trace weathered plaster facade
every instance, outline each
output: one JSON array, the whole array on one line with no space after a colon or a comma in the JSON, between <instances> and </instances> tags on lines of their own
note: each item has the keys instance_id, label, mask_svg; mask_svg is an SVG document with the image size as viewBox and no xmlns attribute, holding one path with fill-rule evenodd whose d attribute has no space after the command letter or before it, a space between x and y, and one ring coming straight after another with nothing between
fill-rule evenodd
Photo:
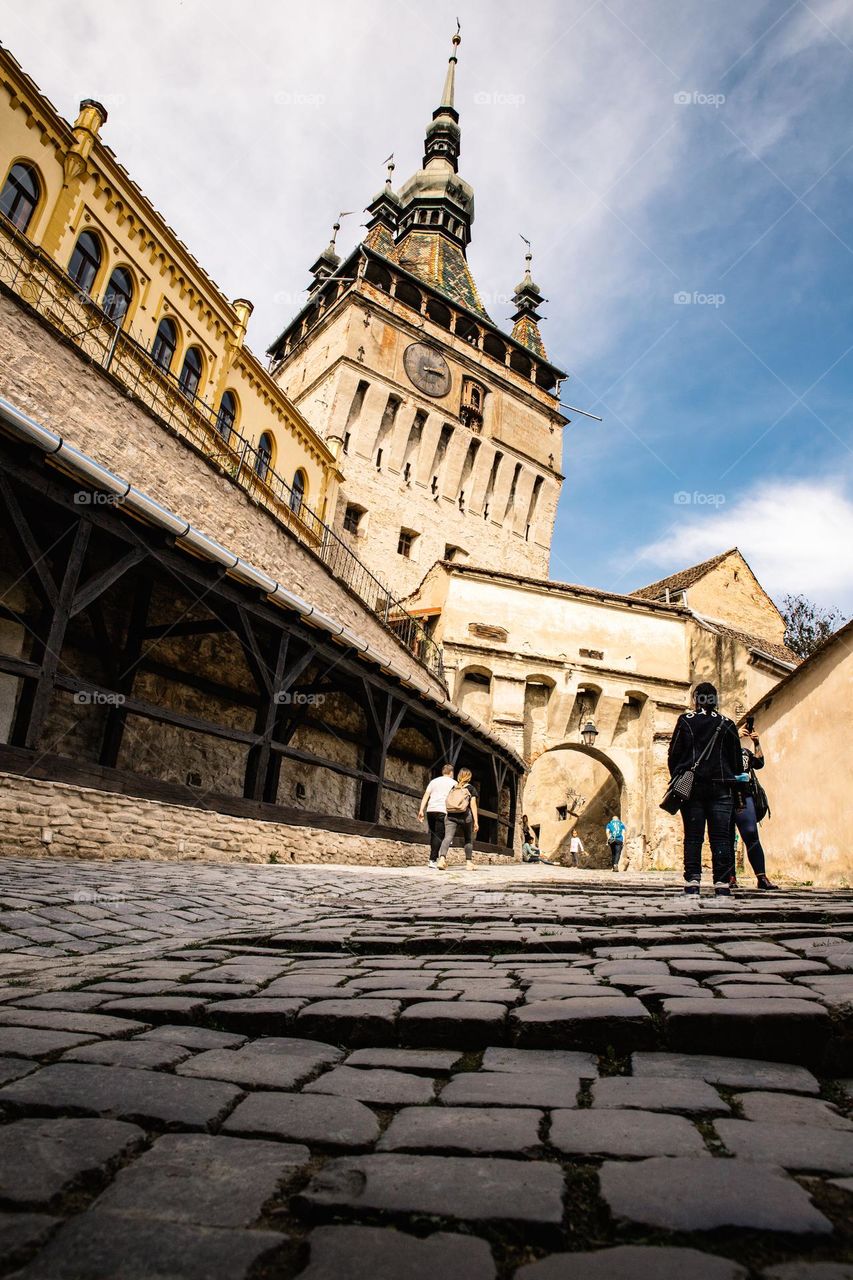
<instances>
[{"instance_id":1,"label":"weathered plaster facade","mask_svg":"<svg viewBox=\"0 0 853 1280\"><path fill-rule=\"evenodd\" d=\"M817 885L853 885L853 863L850 852L850 779L849 756L850 727L853 722L853 622L848 622L792 673L752 707L766 762L761 778L770 799L771 815L762 825L762 841L767 852L771 876L784 875Z\"/></svg>"},{"instance_id":2,"label":"weathered plaster facade","mask_svg":"<svg viewBox=\"0 0 853 1280\"><path fill-rule=\"evenodd\" d=\"M436 619L436 635L443 646L450 687L458 703L500 732L524 757L530 767L522 804L546 854L563 857L575 827L587 848L587 865L608 865L603 827L615 810L628 825L626 852L630 866L677 866L680 853L680 825L657 808L668 779L667 746L677 717L688 704L691 687L705 678L718 684L723 707L735 716L774 685L787 668L781 661L757 655L728 629L694 616L687 607L467 566L434 566L410 602L414 610ZM593 747L583 744L580 729L591 718L597 731ZM735 599L743 579L739 572L725 599Z\"/></svg>"}]
</instances>

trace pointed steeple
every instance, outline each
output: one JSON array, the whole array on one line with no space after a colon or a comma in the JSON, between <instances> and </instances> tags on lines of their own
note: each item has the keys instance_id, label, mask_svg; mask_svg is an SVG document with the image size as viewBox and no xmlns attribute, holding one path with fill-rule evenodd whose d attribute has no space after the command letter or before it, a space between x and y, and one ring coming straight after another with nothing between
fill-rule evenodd
<instances>
[{"instance_id":1,"label":"pointed steeple","mask_svg":"<svg viewBox=\"0 0 853 1280\"><path fill-rule=\"evenodd\" d=\"M350 211L342 211L333 225L331 239L325 250L320 254L310 269L313 279L308 292L313 292L340 267L341 259L336 250L336 238L341 226L341 218L349 215Z\"/></svg>"},{"instance_id":2,"label":"pointed steeple","mask_svg":"<svg viewBox=\"0 0 853 1280\"><path fill-rule=\"evenodd\" d=\"M457 29L452 39L452 49L447 68L441 102L434 112L426 133L423 163L425 169L438 160L447 162L452 168L454 173L458 171L458 160L461 149L461 131L459 127L459 115L454 106L455 84L455 72L458 59L457 50L461 40L461 29L457 18Z\"/></svg>"},{"instance_id":3,"label":"pointed steeple","mask_svg":"<svg viewBox=\"0 0 853 1280\"><path fill-rule=\"evenodd\" d=\"M368 247L387 256L393 252L396 233L398 228L401 203L392 186L392 177L395 169L394 156L392 152L386 161L387 176L384 186L373 198L365 210L371 215L367 223L367 233L364 242Z\"/></svg>"},{"instance_id":4,"label":"pointed steeple","mask_svg":"<svg viewBox=\"0 0 853 1280\"><path fill-rule=\"evenodd\" d=\"M545 300L538 286L533 280L531 272L532 254L530 241L521 236L526 246L524 275L521 281L516 287L513 300L517 310L512 317L513 323L512 337L527 347L530 351L544 359L547 355L538 325L542 317L538 312L538 308Z\"/></svg>"},{"instance_id":5,"label":"pointed steeple","mask_svg":"<svg viewBox=\"0 0 853 1280\"><path fill-rule=\"evenodd\" d=\"M487 316L465 258L474 216L474 193L469 183L457 173L461 136L458 113L454 104L457 51L462 38L457 22L440 104L433 113L427 128L422 168L414 173L400 188L399 223L393 257L402 267L476 313Z\"/></svg>"}]
</instances>

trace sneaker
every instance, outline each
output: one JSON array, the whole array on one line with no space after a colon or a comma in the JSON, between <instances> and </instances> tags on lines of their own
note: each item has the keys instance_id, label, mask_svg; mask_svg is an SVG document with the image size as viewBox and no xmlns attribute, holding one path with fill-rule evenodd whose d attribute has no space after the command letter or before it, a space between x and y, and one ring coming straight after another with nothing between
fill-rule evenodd
<instances>
[{"instance_id":1,"label":"sneaker","mask_svg":"<svg viewBox=\"0 0 853 1280\"><path fill-rule=\"evenodd\" d=\"M466 870L472 871L478 869L477 865L473 863L473 860L466 860Z\"/></svg>"},{"instance_id":2,"label":"sneaker","mask_svg":"<svg viewBox=\"0 0 853 1280\"><path fill-rule=\"evenodd\" d=\"M438 865L436 860L430 859L427 864L428 868L434 870L438 869Z\"/></svg>"},{"instance_id":3,"label":"sneaker","mask_svg":"<svg viewBox=\"0 0 853 1280\"><path fill-rule=\"evenodd\" d=\"M772 883L764 873L757 878L757 889L764 891L778 890L779 887Z\"/></svg>"},{"instance_id":4,"label":"sneaker","mask_svg":"<svg viewBox=\"0 0 853 1280\"><path fill-rule=\"evenodd\" d=\"M684 894L692 896L698 896L700 892L700 882L697 880L690 880L685 883L684 888Z\"/></svg>"},{"instance_id":5,"label":"sneaker","mask_svg":"<svg viewBox=\"0 0 853 1280\"><path fill-rule=\"evenodd\" d=\"M731 897L731 887L729 881L715 883L714 888L715 896L720 897Z\"/></svg>"},{"instance_id":6,"label":"sneaker","mask_svg":"<svg viewBox=\"0 0 853 1280\"><path fill-rule=\"evenodd\" d=\"M437 861L437 867L441 870L445 870L447 866L446 858L444 856L440 856Z\"/></svg>"}]
</instances>

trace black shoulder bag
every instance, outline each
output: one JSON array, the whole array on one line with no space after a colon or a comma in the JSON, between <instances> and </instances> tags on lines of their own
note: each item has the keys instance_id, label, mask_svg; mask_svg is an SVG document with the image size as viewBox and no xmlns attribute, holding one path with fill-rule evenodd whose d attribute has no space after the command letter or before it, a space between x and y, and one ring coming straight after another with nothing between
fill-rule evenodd
<instances>
[{"instance_id":1,"label":"black shoulder bag","mask_svg":"<svg viewBox=\"0 0 853 1280\"><path fill-rule=\"evenodd\" d=\"M721 716L720 723L698 758L693 763L690 768L672 777L659 807L668 813L673 815L679 812L691 795L695 780L695 771L714 746L725 722Z\"/></svg>"},{"instance_id":2,"label":"black shoulder bag","mask_svg":"<svg viewBox=\"0 0 853 1280\"><path fill-rule=\"evenodd\" d=\"M761 822L766 817L770 815L770 810L768 798L765 790L753 771L751 775L752 792L757 822Z\"/></svg>"}]
</instances>

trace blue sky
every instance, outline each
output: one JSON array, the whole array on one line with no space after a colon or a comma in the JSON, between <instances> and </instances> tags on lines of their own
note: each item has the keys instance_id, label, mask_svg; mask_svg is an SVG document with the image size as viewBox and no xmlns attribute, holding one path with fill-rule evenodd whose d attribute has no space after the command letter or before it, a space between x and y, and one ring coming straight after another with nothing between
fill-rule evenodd
<instances>
[{"instance_id":1,"label":"blue sky","mask_svg":"<svg viewBox=\"0 0 853 1280\"><path fill-rule=\"evenodd\" d=\"M853 344L853 6L842 0L537 0L522 7L502 0L360 0L285 1L153 0L141 25L134 5L0 0L3 39L63 114L73 116L80 97L99 97L111 113L103 136L227 294L256 302L249 341L261 352L303 300L310 266L338 209L359 211L345 221L339 244L346 251L360 234L361 210L382 181L384 157L393 149L400 181L419 166L423 130L438 96L456 13L463 27L457 98L463 132L462 173L475 187L477 211L469 260L494 320L508 323L510 294L523 267L520 231L533 240L535 276L548 299L543 335L552 357L572 374L563 398L605 417L600 426L577 415L566 433L562 498L551 567L552 577L626 591L737 543L772 594L801 591L825 605L853 610L853 471L851 451Z\"/></svg>"}]
</instances>

